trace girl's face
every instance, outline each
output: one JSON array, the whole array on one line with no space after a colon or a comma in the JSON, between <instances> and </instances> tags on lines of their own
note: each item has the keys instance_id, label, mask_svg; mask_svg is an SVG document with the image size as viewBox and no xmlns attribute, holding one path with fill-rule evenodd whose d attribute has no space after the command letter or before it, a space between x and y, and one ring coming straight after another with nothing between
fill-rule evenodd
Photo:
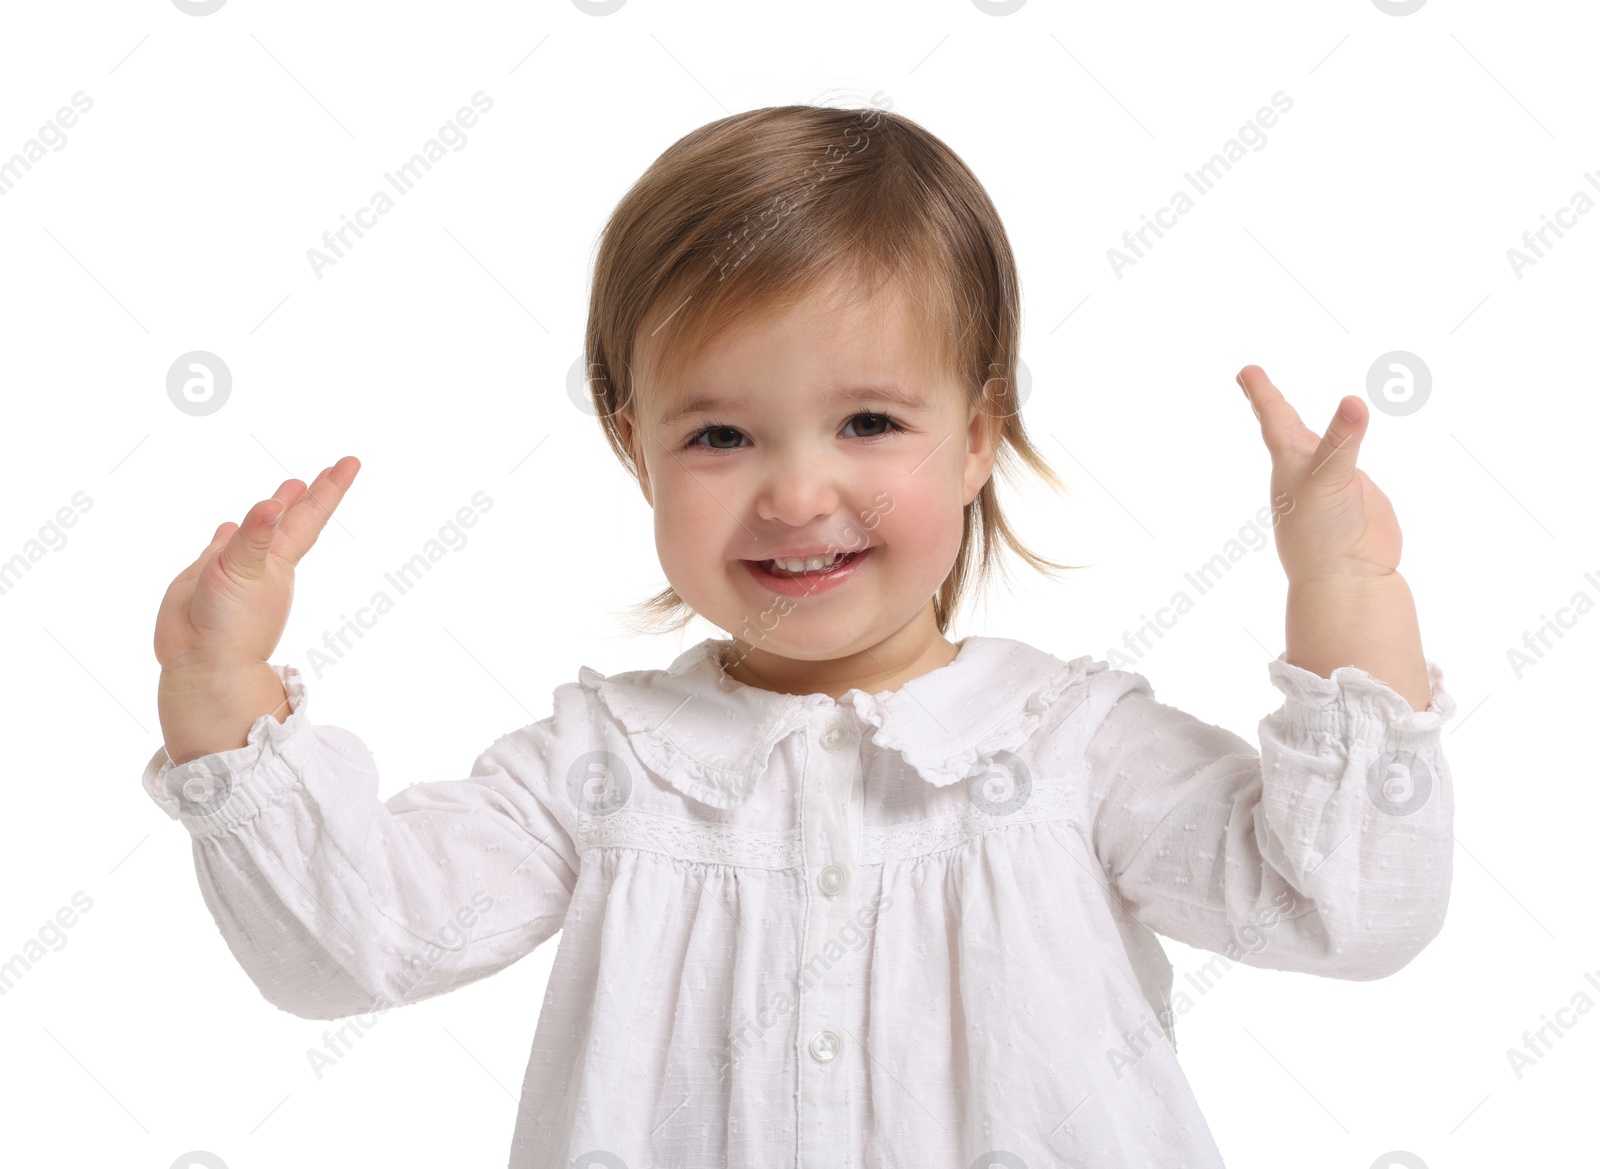
<instances>
[{"instance_id":1,"label":"girl's face","mask_svg":"<svg viewBox=\"0 0 1600 1169\"><path fill-rule=\"evenodd\" d=\"M641 384L640 416L622 426L641 469L641 486L654 511L658 557L675 592L701 615L733 636L753 662L781 658L816 662L863 655L898 633L895 656L905 662L943 641L932 618L932 598L953 566L962 535L963 511L991 475L995 453L985 416L970 406L950 373L930 370L914 319L901 296L847 305L831 292L770 316L708 348L673 385ZM774 561L832 559L838 553L843 562L830 570L793 573Z\"/></svg>"}]
</instances>

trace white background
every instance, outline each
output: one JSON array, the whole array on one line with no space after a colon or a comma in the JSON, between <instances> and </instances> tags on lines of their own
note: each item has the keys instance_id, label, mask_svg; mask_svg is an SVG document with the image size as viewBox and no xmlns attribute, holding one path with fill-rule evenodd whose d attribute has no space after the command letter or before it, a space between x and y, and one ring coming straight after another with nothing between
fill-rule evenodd
<instances>
[{"instance_id":1,"label":"white background","mask_svg":"<svg viewBox=\"0 0 1600 1169\"><path fill-rule=\"evenodd\" d=\"M1432 370L1432 398L1406 417L1374 410L1360 463L1396 505L1427 651L1461 706L1445 737L1457 794L1455 877L1446 928L1406 969L1374 984L1235 967L1176 1024L1180 1057L1229 1166L1367 1169L1398 1149L1433 1167L1563 1163L1600 1079L1600 1012L1590 1012L1518 1080L1505 1054L1600 974L1594 883L1593 658L1600 617L1584 616L1519 679L1506 653L1577 593L1600 597L1590 464L1596 412L1593 331L1600 215L1590 213L1518 278L1506 253L1597 174L1593 23L1587 6L1433 2L1397 17L1371 3L1064 5L1035 0L1002 18L971 3L747 5L634 1L601 18L563 2L426 5L233 2L198 18L163 0L90 4L8 6L0 31L0 159L10 157L80 89L94 106L0 201L0 302L6 379L0 560L17 553L80 490L93 506L0 600L8 770L0 855L0 961L17 951L80 890L94 905L0 1000L0 1162L165 1168L190 1149L257 1166L502 1166L556 938L493 979L386 1016L319 1081L305 1056L330 1026L270 1008L233 961L198 893L188 837L139 788L139 771L160 742L150 633L164 588L225 519L349 453L364 470L300 572L294 613L274 660L295 664L479 490L494 506L451 555L310 689L312 720L355 729L377 755L385 797L414 782L459 777L495 737L549 713L549 692L585 663L605 673L661 665L715 630L699 621L680 637L629 637L616 612L663 586L647 506L565 386L581 348L592 249L610 209L654 157L687 131L738 110L799 102L865 105L876 92L950 144L984 181L1010 232L1024 285L1028 428L1072 490L1003 487L1023 533L1045 556L1091 567L1055 584L1022 567L952 631L1020 638L1065 658L1104 655L1267 503L1268 456L1234 373L1258 362L1319 433L1380 354L1403 348ZM1250 555L1138 664L1162 700L1247 736L1279 702L1265 664L1283 648L1284 579L1271 546ZM319 280L305 256L479 89L495 103L453 152ZM1294 107L1138 264L1116 276L1105 255L1281 89ZM167 367L196 348L220 355L234 376L225 408L193 418L167 399ZM1168 941L1179 984L1209 956Z\"/></svg>"}]
</instances>

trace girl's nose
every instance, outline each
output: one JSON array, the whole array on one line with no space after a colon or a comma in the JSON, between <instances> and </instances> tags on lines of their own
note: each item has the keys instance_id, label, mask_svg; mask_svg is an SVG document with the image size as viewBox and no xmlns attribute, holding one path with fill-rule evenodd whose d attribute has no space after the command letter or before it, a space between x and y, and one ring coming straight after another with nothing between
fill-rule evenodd
<instances>
[{"instance_id":1,"label":"girl's nose","mask_svg":"<svg viewBox=\"0 0 1600 1169\"><path fill-rule=\"evenodd\" d=\"M773 464L766 472L756 503L759 519L800 528L816 519L832 515L840 505L840 492L833 472L824 458L799 452Z\"/></svg>"}]
</instances>

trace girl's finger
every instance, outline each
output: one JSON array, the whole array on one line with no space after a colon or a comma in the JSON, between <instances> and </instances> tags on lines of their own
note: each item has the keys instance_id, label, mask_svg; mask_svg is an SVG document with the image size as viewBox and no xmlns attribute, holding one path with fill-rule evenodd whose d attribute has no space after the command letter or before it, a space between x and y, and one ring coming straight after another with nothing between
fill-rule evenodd
<instances>
[{"instance_id":1,"label":"girl's finger","mask_svg":"<svg viewBox=\"0 0 1600 1169\"><path fill-rule=\"evenodd\" d=\"M283 537L277 551L296 565L315 542L360 468L359 461L352 456L346 456L324 471L285 512L281 525Z\"/></svg>"},{"instance_id":2,"label":"girl's finger","mask_svg":"<svg viewBox=\"0 0 1600 1169\"><path fill-rule=\"evenodd\" d=\"M286 509L298 499L306 489L306 485L297 479L290 479L283 482L271 497L284 504Z\"/></svg>"},{"instance_id":3,"label":"girl's finger","mask_svg":"<svg viewBox=\"0 0 1600 1169\"><path fill-rule=\"evenodd\" d=\"M223 547L220 556L223 568L232 576L249 580L258 579L264 571L267 555L278 535L278 523L284 512L283 506L276 498L258 502L247 514L244 521Z\"/></svg>"},{"instance_id":4,"label":"girl's finger","mask_svg":"<svg viewBox=\"0 0 1600 1169\"><path fill-rule=\"evenodd\" d=\"M1341 402L1325 433L1309 461L1309 474L1313 476L1322 475L1317 483L1330 482L1342 486L1354 472L1361 440L1364 436L1368 419L1363 405L1356 396L1347 396Z\"/></svg>"},{"instance_id":5,"label":"girl's finger","mask_svg":"<svg viewBox=\"0 0 1600 1169\"><path fill-rule=\"evenodd\" d=\"M196 576L218 549L226 543L238 528L232 521L225 521L217 527L208 543L199 554L175 579L180 580ZM297 500L306 488L299 480L291 479L282 482L271 498L284 505L285 510Z\"/></svg>"},{"instance_id":6,"label":"girl's finger","mask_svg":"<svg viewBox=\"0 0 1600 1169\"><path fill-rule=\"evenodd\" d=\"M1302 430L1313 439L1316 434L1305 427L1298 413L1258 365L1247 365L1239 373L1236 379L1258 418L1263 438L1274 460L1294 450L1293 445Z\"/></svg>"},{"instance_id":7,"label":"girl's finger","mask_svg":"<svg viewBox=\"0 0 1600 1169\"><path fill-rule=\"evenodd\" d=\"M219 525L208 543L200 552L174 579L173 583L184 581L197 576L203 567L231 534L232 521L226 521Z\"/></svg>"}]
</instances>

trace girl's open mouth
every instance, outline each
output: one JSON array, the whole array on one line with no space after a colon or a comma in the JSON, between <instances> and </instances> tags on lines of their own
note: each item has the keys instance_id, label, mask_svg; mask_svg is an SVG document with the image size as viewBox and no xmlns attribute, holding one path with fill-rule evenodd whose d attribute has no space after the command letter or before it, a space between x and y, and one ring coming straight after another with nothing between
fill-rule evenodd
<instances>
[{"instance_id":1,"label":"girl's open mouth","mask_svg":"<svg viewBox=\"0 0 1600 1169\"><path fill-rule=\"evenodd\" d=\"M778 565L773 560L753 561L742 561L756 581L765 588L791 596L805 596L834 588L857 575L875 547L870 546L859 551L837 554L833 561L816 568L796 572Z\"/></svg>"}]
</instances>

